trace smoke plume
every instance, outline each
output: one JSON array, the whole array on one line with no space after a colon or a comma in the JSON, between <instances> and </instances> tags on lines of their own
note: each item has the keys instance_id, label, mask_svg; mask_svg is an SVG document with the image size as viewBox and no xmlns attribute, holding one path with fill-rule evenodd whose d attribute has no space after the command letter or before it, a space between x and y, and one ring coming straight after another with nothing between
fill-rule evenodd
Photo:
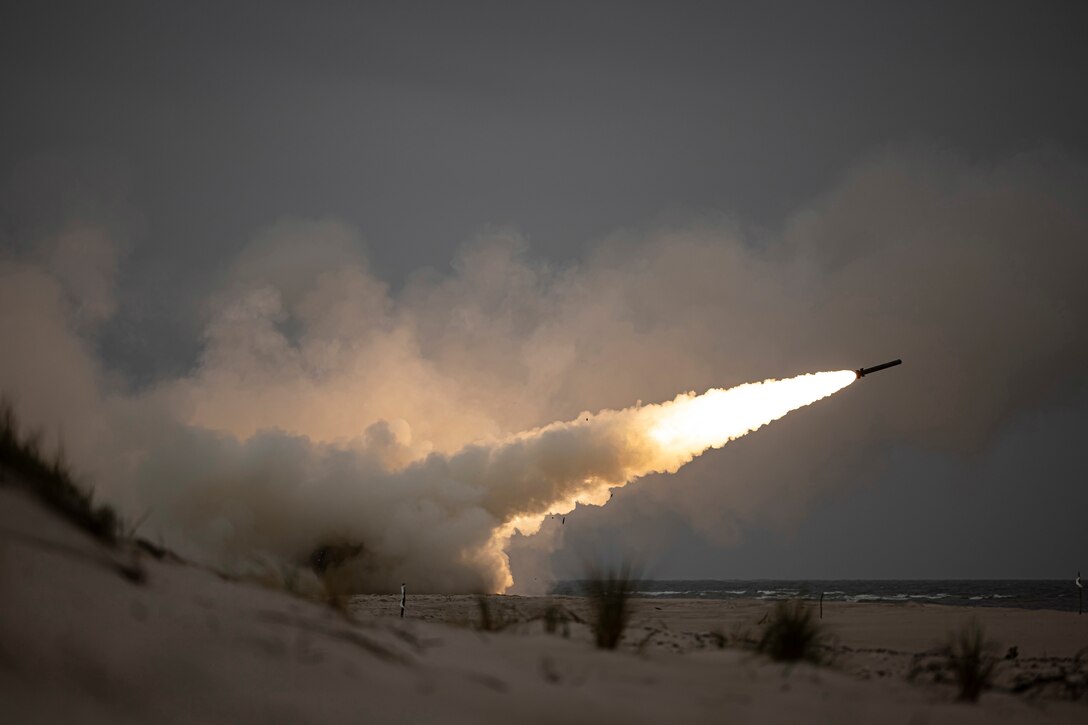
<instances>
[{"instance_id":1,"label":"smoke plume","mask_svg":"<svg viewBox=\"0 0 1088 725\"><path fill-rule=\"evenodd\" d=\"M447 273L422 270L395 290L370 270L357 232L337 221L284 220L259 235L225 267L204 303L200 359L186 373L135 386L97 354L98 331L130 304L116 296L114 276L125 267L108 228L72 219L0 259L0 385L25 421L62 439L71 462L133 520L148 514L141 531L187 553L229 565L257 552L299 562L318 544L341 540L364 544L353 573L359 589L385 592L407 579L420 591L501 590L511 583L504 543L516 528L548 547L562 545L547 516L582 503L606 503L611 488L653 473L675 471L696 455L850 383L852 373L822 373L819 385L737 421L730 418L741 395L772 397L794 380L721 390L744 382L905 358L894 385L867 385L864 396L849 391L685 469L671 479L625 491L628 506L591 509L584 522L617 531L629 516L679 518L704 537L728 543L742 522L758 518L782 526L798 519L814 496L879 472L888 443L966 454L979 451L1012 416L1045 400L1057 387L1082 380L1088 349L1083 333L1088 309L1082 290L1088 205L1085 169L1038 153L982 169L937 155L884 157L857 168L829 193L790 216L779 229L752 231L721 220L705 220L604 240L579 263L559 268L540 262L515 233L490 233L464 246ZM711 390L705 396L675 395L684 390Z\"/></svg>"}]
</instances>

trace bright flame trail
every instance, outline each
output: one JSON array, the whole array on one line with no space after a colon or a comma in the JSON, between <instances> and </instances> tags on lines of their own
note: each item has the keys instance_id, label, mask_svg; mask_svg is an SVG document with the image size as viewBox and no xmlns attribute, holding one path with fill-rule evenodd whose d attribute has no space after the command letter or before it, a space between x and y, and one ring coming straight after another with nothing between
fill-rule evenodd
<instances>
[{"instance_id":1,"label":"bright flame trail","mask_svg":"<svg viewBox=\"0 0 1088 725\"><path fill-rule=\"evenodd\" d=\"M686 393L666 403L603 412L521 433L491 446L470 446L450 457L449 464L461 480L474 480L484 489L484 507L503 524L496 530L491 544L499 552L515 529L527 534L536 532L547 515L568 513L577 503L601 505L609 499L609 491L644 475L675 471L708 449L718 448L797 409L834 394L858 379L853 370L805 374L791 379L744 384L728 389L712 389L701 395Z\"/></svg>"},{"instance_id":2,"label":"bright flame trail","mask_svg":"<svg viewBox=\"0 0 1088 725\"><path fill-rule=\"evenodd\" d=\"M785 380L774 380L740 385L729 389L712 389L701 395L681 395L671 402L645 409L650 419L649 435L662 449L686 457L686 461L710 448L717 448L786 415L790 412L829 396L851 384L857 378L853 370L808 374Z\"/></svg>"}]
</instances>

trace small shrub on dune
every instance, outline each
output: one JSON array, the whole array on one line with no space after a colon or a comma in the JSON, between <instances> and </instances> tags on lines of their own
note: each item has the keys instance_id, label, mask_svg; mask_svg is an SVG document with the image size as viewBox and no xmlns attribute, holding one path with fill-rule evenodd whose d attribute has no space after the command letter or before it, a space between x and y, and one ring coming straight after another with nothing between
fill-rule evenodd
<instances>
[{"instance_id":1,"label":"small shrub on dune","mask_svg":"<svg viewBox=\"0 0 1088 725\"><path fill-rule=\"evenodd\" d=\"M350 603L352 594L359 591L359 574L358 559L365 554L365 546L361 543L335 537L321 543L311 551L305 562L320 583L322 591L319 598L329 605L332 609L346 618L351 619ZM292 592L298 591L302 572L291 565L284 565L282 581L283 588Z\"/></svg>"},{"instance_id":2,"label":"small shrub on dune","mask_svg":"<svg viewBox=\"0 0 1088 725\"><path fill-rule=\"evenodd\" d=\"M594 633L597 647L604 649L616 649L629 622L632 612L632 597L637 588L638 581L629 564L624 563L615 568L591 569L587 578L587 592L592 612L591 627Z\"/></svg>"},{"instance_id":3,"label":"small shrub on dune","mask_svg":"<svg viewBox=\"0 0 1088 725\"><path fill-rule=\"evenodd\" d=\"M792 662L803 661L818 663L823 659L823 648L826 638L826 633L815 617L812 609L799 600L792 600L778 603L770 614L765 625L761 636L756 645L756 650L778 661Z\"/></svg>"},{"instance_id":4,"label":"small shrub on dune","mask_svg":"<svg viewBox=\"0 0 1088 725\"><path fill-rule=\"evenodd\" d=\"M551 603L545 609L542 616L545 632L549 634L555 634L559 628L560 624L566 621L562 608L558 604Z\"/></svg>"},{"instance_id":5,"label":"small shrub on dune","mask_svg":"<svg viewBox=\"0 0 1088 725\"><path fill-rule=\"evenodd\" d=\"M480 613L480 617L478 629L482 631L493 632L501 631L511 625L514 621L502 607L497 605L493 607L492 602L486 595L481 595L477 597L477 602Z\"/></svg>"},{"instance_id":6,"label":"small shrub on dune","mask_svg":"<svg viewBox=\"0 0 1088 725\"><path fill-rule=\"evenodd\" d=\"M998 660L995 654L997 650L996 644L986 639L984 629L977 620L971 619L958 630L950 635L949 640L943 651L960 688L959 699L968 702L977 702L982 691L991 685Z\"/></svg>"},{"instance_id":7,"label":"small shrub on dune","mask_svg":"<svg viewBox=\"0 0 1088 725\"><path fill-rule=\"evenodd\" d=\"M349 608L350 596L343 577L339 571L334 569L326 571L320 578L323 589L323 595L321 599L335 612L346 620L352 620L352 614Z\"/></svg>"},{"instance_id":8,"label":"small shrub on dune","mask_svg":"<svg viewBox=\"0 0 1088 725\"><path fill-rule=\"evenodd\" d=\"M558 604L553 602L546 607L542 616L545 632L549 634L554 634L559 633L565 638L569 638L570 634L570 621L581 621L564 607Z\"/></svg>"}]
</instances>

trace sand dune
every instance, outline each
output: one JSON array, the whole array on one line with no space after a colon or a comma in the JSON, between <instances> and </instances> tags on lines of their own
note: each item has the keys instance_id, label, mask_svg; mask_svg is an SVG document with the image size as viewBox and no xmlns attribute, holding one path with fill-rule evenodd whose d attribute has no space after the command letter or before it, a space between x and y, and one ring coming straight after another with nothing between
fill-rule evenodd
<instances>
[{"instance_id":1,"label":"sand dune","mask_svg":"<svg viewBox=\"0 0 1088 725\"><path fill-rule=\"evenodd\" d=\"M978 706L954 702L955 689L925 676L906 681L916 654L930 648L967 615L978 614L1003 646L1018 645L1020 657L1007 665L999 685L1007 688L1017 676L1064 667L1075 681L1074 653L1088 642L1088 619L1064 613L989 609L982 611L928 605L828 604L824 620L838 639L832 666L782 666L738 647L719 648L721 638L754 626L767 607L758 603L642 600L623 647L614 653L593 649L586 626L572 623L568 637L546 633L538 616L552 599L490 597L492 613L511 622L502 632L481 632L469 626L479 620L479 602L472 596L410 596L407 618L396 618L396 597L356 597L347 602L346 613L283 591L222 577L205 568L154 557L129 544L109 550L68 525L18 487L0 484L0 693L7 721L22 723L210 722L541 723L779 722L1001 723L1084 722L1086 703L1063 701L1061 689L1040 687L1034 700L1004 692L987 692ZM557 602L584 619L586 602L564 597Z\"/></svg>"}]
</instances>

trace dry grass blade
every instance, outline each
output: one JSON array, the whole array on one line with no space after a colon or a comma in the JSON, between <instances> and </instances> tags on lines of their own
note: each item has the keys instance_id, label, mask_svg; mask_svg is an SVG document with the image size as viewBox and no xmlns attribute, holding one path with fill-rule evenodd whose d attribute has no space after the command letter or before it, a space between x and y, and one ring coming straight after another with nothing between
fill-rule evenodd
<instances>
[{"instance_id":1,"label":"dry grass blade","mask_svg":"<svg viewBox=\"0 0 1088 725\"><path fill-rule=\"evenodd\" d=\"M477 598L477 602L480 613L480 618L478 629L482 631L493 632L501 631L513 622L501 608L497 606L493 608L491 600L486 596L482 595Z\"/></svg>"},{"instance_id":2,"label":"dry grass blade","mask_svg":"<svg viewBox=\"0 0 1088 725\"><path fill-rule=\"evenodd\" d=\"M118 538L119 520L114 510L106 504L94 505L93 491L85 489L76 483L64 459L63 450L59 449L51 462L46 460L41 453L41 437L40 433L20 434L13 408L8 400L0 398L0 465L17 474L31 491L41 500L82 529L104 543L113 545Z\"/></svg>"},{"instance_id":3,"label":"dry grass blade","mask_svg":"<svg viewBox=\"0 0 1088 725\"><path fill-rule=\"evenodd\" d=\"M948 664L960 686L959 700L975 702L979 699L982 691L991 685L998 661L996 655L997 645L986 639L984 629L978 621L972 618L957 631L951 634L944 651Z\"/></svg>"},{"instance_id":4,"label":"dry grass blade","mask_svg":"<svg viewBox=\"0 0 1088 725\"><path fill-rule=\"evenodd\" d=\"M761 637L756 645L758 651L771 657L775 660L788 662L803 661L818 663L822 660L824 642L826 638L826 633L815 617L812 609L799 600L779 602L771 613L764 627Z\"/></svg>"},{"instance_id":5,"label":"dry grass blade","mask_svg":"<svg viewBox=\"0 0 1088 725\"><path fill-rule=\"evenodd\" d=\"M629 622L632 612L632 597L638 586L638 579L633 573L630 564L624 563L615 568L590 569L587 578L587 590L592 612L591 626L594 633L597 647L604 649L616 649Z\"/></svg>"}]
</instances>

